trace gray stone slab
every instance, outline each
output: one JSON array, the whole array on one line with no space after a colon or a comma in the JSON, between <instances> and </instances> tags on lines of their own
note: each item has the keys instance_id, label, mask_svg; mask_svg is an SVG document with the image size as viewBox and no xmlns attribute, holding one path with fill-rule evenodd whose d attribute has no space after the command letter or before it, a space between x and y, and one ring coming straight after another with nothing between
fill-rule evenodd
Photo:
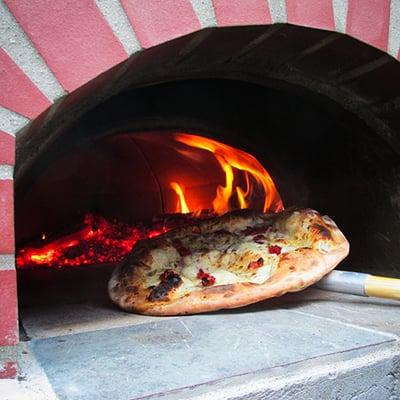
<instances>
[{"instance_id":1,"label":"gray stone slab","mask_svg":"<svg viewBox=\"0 0 400 400\"><path fill-rule=\"evenodd\" d=\"M309 288L301 292L287 294L279 298L269 300L233 311L226 311L230 313L235 312L257 312L270 309L283 308L299 311L356 325L397 335L400 335L400 302L383 299L362 297ZM92 304L50 304L25 308L20 309L22 324L28 336L33 339L50 337L140 324L159 320L159 318L126 313L108 303L97 302ZM224 314L224 310L217 314Z\"/></svg>"},{"instance_id":2,"label":"gray stone slab","mask_svg":"<svg viewBox=\"0 0 400 400\"><path fill-rule=\"evenodd\" d=\"M326 318L332 319L347 323L353 324L367 328L400 336L400 301L369 297L364 297L320 290L311 288L303 292L290 294L274 301L273 305Z\"/></svg>"},{"instance_id":3,"label":"gray stone slab","mask_svg":"<svg viewBox=\"0 0 400 400\"><path fill-rule=\"evenodd\" d=\"M198 385L274 368L283 368L297 362L315 359L330 354L340 354L360 349L365 351L366 347L395 341L394 336L291 310L271 309L255 312L237 311L170 319L165 319L145 324L31 341L30 347L44 370L57 395L61 400L68 399L78 400L101 399L126 400Z\"/></svg>"},{"instance_id":4,"label":"gray stone slab","mask_svg":"<svg viewBox=\"0 0 400 400\"><path fill-rule=\"evenodd\" d=\"M34 339L53 337L92 331L106 329L137 325L159 320L160 318L123 312L119 309L108 304L65 304L38 306L21 309L20 312L23 327L28 337ZM167 317L172 319L173 317Z\"/></svg>"}]
</instances>

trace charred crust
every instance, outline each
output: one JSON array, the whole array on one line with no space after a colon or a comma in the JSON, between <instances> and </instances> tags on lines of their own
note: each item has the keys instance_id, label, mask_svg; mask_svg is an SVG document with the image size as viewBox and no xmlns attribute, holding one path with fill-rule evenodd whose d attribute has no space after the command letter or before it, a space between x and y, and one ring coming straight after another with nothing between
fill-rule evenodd
<instances>
[{"instance_id":1,"label":"charred crust","mask_svg":"<svg viewBox=\"0 0 400 400\"><path fill-rule=\"evenodd\" d=\"M320 224L314 224L312 227L322 238L327 239L332 239L332 236L329 230L324 226Z\"/></svg>"},{"instance_id":2,"label":"charred crust","mask_svg":"<svg viewBox=\"0 0 400 400\"><path fill-rule=\"evenodd\" d=\"M172 270L166 270L161 276L161 281L158 285L151 289L151 291L148 297L148 301L161 301L168 300L168 296L171 292L182 284L182 280L179 275Z\"/></svg>"},{"instance_id":3,"label":"charred crust","mask_svg":"<svg viewBox=\"0 0 400 400\"><path fill-rule=\"evenodd\" d=\"M136 295L140 292L139 291L137 287L132 285L128 285L126 288L126 291L132 294Z\"/></svg>"}]
</instances>

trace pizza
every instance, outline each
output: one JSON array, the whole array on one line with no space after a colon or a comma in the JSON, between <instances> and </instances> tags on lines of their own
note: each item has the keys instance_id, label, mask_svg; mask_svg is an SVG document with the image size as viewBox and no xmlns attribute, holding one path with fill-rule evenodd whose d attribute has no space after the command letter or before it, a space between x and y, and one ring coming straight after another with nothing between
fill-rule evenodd
<instances>
[{"instance_id":1,"label":"pizza","mask_svg":"<svg viewBox=\"0 0 400 400\"><path fill-rule=\"evenodd\" d=\"M266 213L244 209L230 212L221 216L205 219L172 230L160 236L138 242L124 261L113 271L108 287L111 300L127 311L151 315L174 315L191 314L240 307L289 292L299 291L316 282L333 269L349 253L349 243L333 221L313 210L292 208L278 213Z\"/></svg>"}]
</instances>

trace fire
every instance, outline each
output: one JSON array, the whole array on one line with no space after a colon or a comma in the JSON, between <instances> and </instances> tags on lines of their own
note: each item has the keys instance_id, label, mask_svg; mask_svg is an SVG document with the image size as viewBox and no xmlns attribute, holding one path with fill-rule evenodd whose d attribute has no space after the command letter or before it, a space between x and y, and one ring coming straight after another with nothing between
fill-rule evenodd
<instances>
[{"instance_id":1,"label":"fire","mask_svg":"<svg viewBox=\"0 0 400 400\"><path fill-rule=\"evenodd\" d=\"M176 214L165 214L155 218L147 225L142 222L132 225L116 221L110 221L103 217L87 214L80 229L68 235L54 239L47 233L40 234L36 245L19 249L16 260L18 268L44 267L57 268L96 264L116 263L124 259L138 240L155 237L177 227L197 222L201 218L219 215L236 208L252 208L276 212L283 209L281 198L270 175L255 157L243 151L209 138L183 133L172 135L145 135L156 144L166 146L171 155L178 154L184 162L180 164L173 164L172 173L165 164L159 175L163 177L160 186L162 190L168 188L176 197L176 208L172 204L163 208L164 212L172 212ZM185 173L185 164L192 167L191 174ZM223 184L219 184L221 177L218 165L223 173L224 180Z\"/></svg>"},{"instance_id":2,"label":"fire","mask_svg":"<svg viewBox=\"0 0 400 400\"><path fill-rule=\"evenodd\" d=\"M171 229L162 223L157 223L152 227L145 227L141 225L132 226L119 222L113 221L109 221L104 218L88 214L84 219L83 227L79 230L63 237L53 240L46 244L40 243L39 247L25 247L18 252L17 259L17 266L20 268L38 266L59 268L65 266L76 266L94 264L114 263L122 260L130 251L135 243L139 240L157 236Z\"/></svg>"},{"instance_id":3,"label":"fire","mask_svg":"<svg viewBox=\"0 0 400 400\"><path fill-rule=\"evenodd\" d=\"M236 188L237 195L240 206L241 209L248 208L248 203L246 200L250 192L250 185L249 176L247 172L245 172L246 186L246 191L242 191L244 190L238 186Z\"/></svg>"},{"instance_id":4,"label":"fire","mask_svg":"<svg viewBox=\"0 0 400 400\"><path fill-rule=\"evenodd\" d=\"M178 200L175 212L178 213L183 213L185 214L190 212L190 211L187 205L184 195L184 186L179 184L176 182L171 182L170 184L171 188L175 191L178 197Z\"/></svg>"},{"instance_id":5,"label":"fire","mask_svg":"<svg viewBox=\"0 0 400 400\"><path fill-rule=\"evenodd\" d=\"M248 208L251 203L252 198L252 194L256 189L261 188L264 193L263 212L270 211L278 212L283 209L283 203L272 179L270 175L255 157L243 151L209 138L190 134L179 133L175 135L175 140L193 148L205 150L212 153L218 162L225 175L225 185L219 185L216 189L216 194L212 204L214 211L220 215L232 209L231 203L235 194L239 208ZM237 171L241 171L244 175L246 183L246 190L234 185L235 178ZM182 191L179 193L175 190L179 197L180 204L187 204ZM186 207L192 212L197 210Z\"/></svg>"}]
</instances>

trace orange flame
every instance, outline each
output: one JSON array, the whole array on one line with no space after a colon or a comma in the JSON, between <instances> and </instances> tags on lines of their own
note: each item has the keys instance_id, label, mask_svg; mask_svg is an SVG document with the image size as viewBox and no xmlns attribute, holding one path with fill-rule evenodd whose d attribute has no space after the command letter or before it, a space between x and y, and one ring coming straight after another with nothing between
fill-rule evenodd
<instances>
[{"instance_id":1,"label":"orange flame","mask_svg":"<svg viewBox=\"0 0 400 400\"><path fill-rule=\"evenodd\" d=\"M248 208L248 203L246 199L248 196L250 192L250 187L251 189L248 172L245 172L246 186L246 191L242 191L244 190L238 186L236 189L238 199L239 203L241 209Z\"/></svg>"},{"instance_id":2,"label":"orange flame","mask_svg":"<svg viewBox=\"0 0 400 400\"><path fill-rule=\"evenodd\" d=\"M280 196L270 175L260 163L251 155L243 151L219 142L215 140L200 136L180 133L175 135L175 140L191 147L204 150L213 153L225 174L225 186L219 185L216 190L216 195L213 201L213 209L219 215L231 210L230 202L234 193L236 193L238 203L240 208L248 208L251 200L253 189L250 178L250 176L257 186L262 188L265 194L263 209L264 213L269 210L275 211L279 211L283 209L283 205ZM246 190L244 190L237 185L234 189L235 170L243 171L246 181ZM186 203L182 192L182 196L177 192L182 205L182 199ZM186 209L190 210L190 206Z\"/></svg>"},{"instance_id":3,"label":"orange flame","mask_svg":"<svg viewBox=\"0 0 400 400\"><path fill-rule=\"evenodd\" d=\"M184 186L179 184L176 182L171 182L170 184L171 188L175 191L178 197L177 205L176 208L175 212L180 213L189 213L190 211L185 199L184 192Z\"/></svg>"}]
</instances>

